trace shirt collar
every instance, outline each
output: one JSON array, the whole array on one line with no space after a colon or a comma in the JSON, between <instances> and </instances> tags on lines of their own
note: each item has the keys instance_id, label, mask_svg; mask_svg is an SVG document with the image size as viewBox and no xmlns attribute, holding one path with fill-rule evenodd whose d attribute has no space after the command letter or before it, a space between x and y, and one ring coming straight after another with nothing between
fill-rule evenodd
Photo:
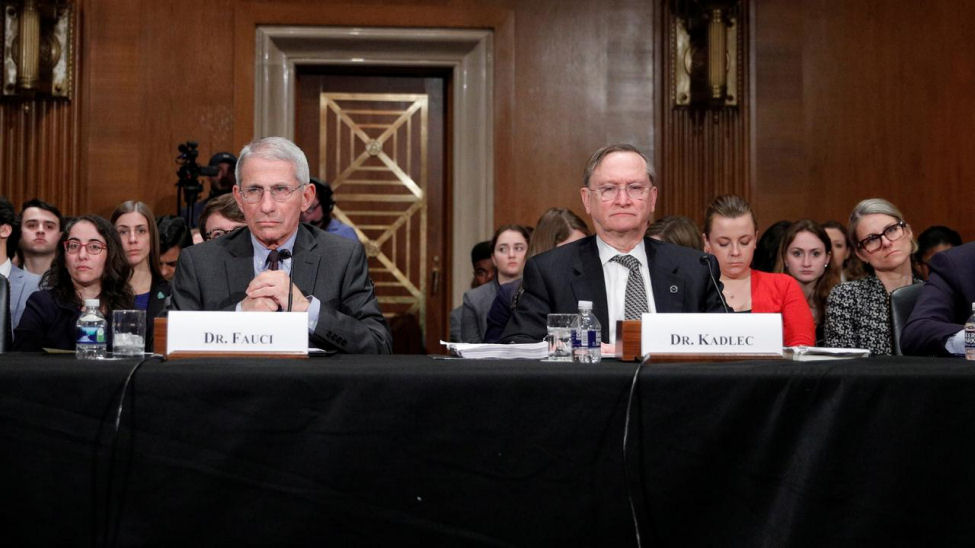
<instances>
[{"instance_id":1,"label":"shirt collar","mask_svg":"<svg viewBox=\"0 0 975 548\"><path fill-rule=\"evenodd\" d=\"M254 251L254 260L255 268L262 272L267 261L267 258L271 250L263 245L251 232L249 235ZM297 229L289 238L276 248L279 252L282 250L287 250L293 254L293 250L297 235Z\"/></svg>"},{"instance_id":2,"label":"shirt collar","mask_svg":"<svg viewBox=\"0 0 975 548\"><path fill-rule=\"evenodd\" d=\"M0 272L4 277L9 278L12 271L12 261L8 258L2 263L0 263Z\"/></svg>"},{"instance_id":3,"label":"shirt collar","mask_svg":"<svg viewBox=\"0 0 975 548\"><path fill-rule=\"evenodd\" d=\"M648 262L645 245L645 242L642 238L637 245L627 253L622 253L607 243L597 235L596 242L601 264L605 266L608 263L617 255L631 255L640 261L641 266L648 267Z\"/></svg>"}]
</instances>

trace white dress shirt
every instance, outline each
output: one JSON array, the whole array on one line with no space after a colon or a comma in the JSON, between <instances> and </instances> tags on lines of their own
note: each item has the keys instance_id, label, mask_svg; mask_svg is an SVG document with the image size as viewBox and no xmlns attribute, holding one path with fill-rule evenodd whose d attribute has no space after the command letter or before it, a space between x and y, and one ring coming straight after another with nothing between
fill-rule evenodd
<instances>
[{"instance_id":1,"label":"white dress shirt","mask_svg":"<svg viewBox=\"0 0 975 548\"><path fill-rule=\"evenodd\" d=\"M631 255L639 261L648 301L648 310L652 313L656 312L650 277L648 262L645 247L645 242L641 239L634 248L625 253L620 252L605 242L597 235L596 242L603 270L607 301L608 326L602 326L602 330L608 330L610 344L614 344L616 337L616 322L625 319L625 291L630 272L627 267L611 260L617 255Z\"/></svg>"},{"instance_id":2,"label":"white dress shirt","mask_svg":"<svg viewBox=\"0 0 975 548\"><path fill-rule=\"evenodd\" d=\"M4 263L0 264L0 272L4 277L9 278L12 270L12 262L8 257Z\"/></svg>"}]
</instances>

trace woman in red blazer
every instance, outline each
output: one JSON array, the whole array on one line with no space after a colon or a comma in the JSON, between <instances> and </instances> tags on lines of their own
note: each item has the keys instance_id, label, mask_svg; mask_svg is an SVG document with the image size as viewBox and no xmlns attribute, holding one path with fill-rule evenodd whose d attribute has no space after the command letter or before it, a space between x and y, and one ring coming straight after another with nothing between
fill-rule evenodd
<instances>
[{"instance_id":1,"label":"woman in red blazer","mask_svg":"<svg viewBox=\"0 0 975 548\"><path fill-rule=\"evenodd\" d=\"M733 195L724 195L715 199L707 209L704 230L705 250L715 255L719 264L724 295L728 303L736 312L781 313L783 324L783 342L784 346L815 345L815 328L813 318L805 297L796 280L787 274L764 273L750 268L757 239L757 223L749 204L743 198Z\"/></svg>"}]
</instances>

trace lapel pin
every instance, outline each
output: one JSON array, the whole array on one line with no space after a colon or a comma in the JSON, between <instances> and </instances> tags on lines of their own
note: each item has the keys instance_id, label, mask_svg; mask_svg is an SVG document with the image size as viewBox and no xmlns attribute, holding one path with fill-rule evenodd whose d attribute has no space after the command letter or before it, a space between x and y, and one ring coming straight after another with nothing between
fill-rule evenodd
<instances>
[{"instance_id":1,"label":"lapel pin","mask_svg":"<svg viewBox=\"0 0 975 548\"><path fill-rule=\"evenodd\" d=\"M678 286L674 285L671 285L670 288L670 293L677 293L678 291Z\"/></svg>"}]
</instances>

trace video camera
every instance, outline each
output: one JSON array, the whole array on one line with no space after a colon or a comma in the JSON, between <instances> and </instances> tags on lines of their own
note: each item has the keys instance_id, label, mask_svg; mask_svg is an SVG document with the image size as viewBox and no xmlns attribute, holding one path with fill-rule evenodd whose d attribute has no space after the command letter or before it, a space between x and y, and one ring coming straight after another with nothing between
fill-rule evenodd
<instances>
[{"instance_id":1,"label":"video camera","mask_svg":"<svg viewBox=\"0 0 975 548\"><path fill-rule=\"evenodd\" d=\"M187 223L192 227L191 210L203 188L202 184L199 180L199 176L217 176L221 169L217 166L201 166L197 163L198 153L198 143L194 141L188 141L178 145L179 154L175 160L180 166L177 172L178 178L177 185L177 212L185 213ZM186 207L181 209L180 203L184 203Z\"/></svg>"}]
</instances>

